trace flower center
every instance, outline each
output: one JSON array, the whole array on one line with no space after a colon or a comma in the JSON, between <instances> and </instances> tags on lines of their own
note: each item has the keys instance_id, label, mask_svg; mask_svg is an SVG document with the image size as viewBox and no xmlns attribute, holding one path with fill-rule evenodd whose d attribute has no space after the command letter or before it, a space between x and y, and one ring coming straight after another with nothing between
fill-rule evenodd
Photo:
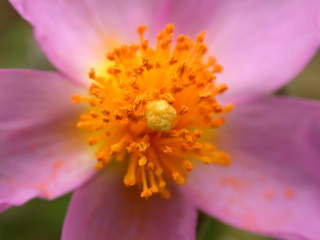
<instances>
[{"instance_id":1,"label":"flower center","mask_svg":"<svg viewBox=\"0 0 320 240\"><path fill-rule=\"evenodd\" d=\"M148 128L149 128L156 131L166 131L171 130L173 126L176 119L177 114L175 109L168 102L164 100L155 100L157 101L152 101L147 103L145 112L146 120Z\"/></svg>"},{"instance_id":2,"label":"flower center","mask_svg":"<svg viewBox=\"0 0 320 240\"><path fill-rule=\"evenodd\" d=\"M195 40L183 35L177 37L175 46L172 46L174 25L167 25L157 36L155 47L149 46L149 41L144 39L145 26L140 26L137 30L140 40L139 44L121 46L108 53L106 61L107 67L101 73L94 69L88 73L92 83L88 91L88 96L77 95L72 98L75 103L83 102L89 105L89 111L80 116L77 127L86 129L90 134L88 144L96 147L96 168L102 169L111 162L118 162L126 167L124 182L125 186L137 186L141 191L141 197L146 198L158 193L165 197L170 197L168 182L172 180L178 184L184 184L189 172L193 169L194 161L199 161L207 164L212 163L224 165L229 165L231 161L229 155L217 149L214 143L208 140L213 131L224 123L224 114L232 110L233 105L223 106L217 102L216 96L225 92L227 88L226 84L216 85L216 74L221 72L222 68L213 57L205 57L207 50L204 40L204 33L200 33Z\"/></svg>"}]
</instances>

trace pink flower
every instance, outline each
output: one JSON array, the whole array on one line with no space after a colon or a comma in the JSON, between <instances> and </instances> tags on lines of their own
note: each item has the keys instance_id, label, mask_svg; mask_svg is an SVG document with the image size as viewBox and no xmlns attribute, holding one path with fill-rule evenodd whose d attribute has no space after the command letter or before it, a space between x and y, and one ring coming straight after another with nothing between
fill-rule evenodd
<instances>
[{"instance_id":1,"label":"pink flower","mask_svg":"<svg viewBox=\"0 0 320 240\"><path fill-rule=\"evenodd\" d=\"M239 1L225 0L147 1L59 0L55 1L33 0L10 0L14 7L33 25L36 37L43 50L61 73L30 70L0 70L1 93L0 98L0 144L0 208L3 210L11 206L20 205L35 197L52 199L75 189L66 219L62 236L62 240L113 239L194 239L197 208L230 224L254 232L284 239L318 239L320 235L320 178L319 171L320 103L312 101L265 95L282 86L303 68L319 47L320 39L320 3L316 0L310 0L307 4L300 0L247 0ZM77 93L85 93L89 83L87 76L91 68L105 62L105 54L120 44L126 44L136 39L135 28L146 23L150 28L147 33L152 36L169 23L175 24L176 32L193 36L206 28L209 55L215 55L225 70L218 78L218 82L226 82L230 89L220 100L227 103L231 101L237 105L234 111L226 116L227 122L223 128L219 128L214 143L233 157L230 166L195 164L184 186L170 185L171 199L154 196L146 200L139 197L136 188L123 187L123 169L117 165L101 170L93 168L97 161L90 146L83 140L84 132L74 127L85 106L73 104L70 99ZM143 170L137 178L143 182ZM169 129L175 120L169 121ZM154 129L160 130L152 122ZM178 183L180 175L175 175Z\"/></svg>"}]
</instances>

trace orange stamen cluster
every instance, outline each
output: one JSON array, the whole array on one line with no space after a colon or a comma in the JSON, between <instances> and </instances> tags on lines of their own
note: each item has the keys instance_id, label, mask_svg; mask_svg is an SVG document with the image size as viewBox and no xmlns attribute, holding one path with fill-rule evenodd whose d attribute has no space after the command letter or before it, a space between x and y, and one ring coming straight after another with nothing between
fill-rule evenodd
<instances>
[{"instance_id":1,"label":"orange stamen cluster","mask_svg":"<svg viewBox=\"0 0 320 240\"><path fill-rule=\"evenodd\" d=\"M96 155L97 161L96 168L101 169L112 161L122 162L127 168L123 183L127 186L137 186L141 188L141 197L147 198L156 193L160 193L163 197L169 197L167 182L171 179L178 184L185 184L188 173L193 169L193 161L197 160L207 164L212 163L226 165L230 164L230 158L228 154L218 150L214 144L205 140L212 129L220 127L224 122L224 114L233 109L232 105L220 106L215 97L227 90L226 84L216 85L216 74L221 72L222 68L213 57L205 58L207 48L204 42L204 33L200 33L195 40L183 35L177 37L175 46L172 46L174 25L167 25L157 36L155 47L150 47L148 40L144 39L145 26L141 26L137 29L140 39L140 44L125 45L115 49L106 55L108 66L102 74L93 69L88 73L92 83L87 97L78 95L73 97L73 102L85 102L91 107L87 113L81 115L77 127L86 129L91 133L87 143L97 146Z\"/></svg>"}]
</instances>

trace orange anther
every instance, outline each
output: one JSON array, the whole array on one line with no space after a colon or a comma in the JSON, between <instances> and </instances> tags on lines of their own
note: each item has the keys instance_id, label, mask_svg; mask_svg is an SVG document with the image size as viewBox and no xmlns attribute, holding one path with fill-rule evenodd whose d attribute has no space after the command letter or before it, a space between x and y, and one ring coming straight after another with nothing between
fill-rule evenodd
<instances>
[{"instance_id":1,"label":"orange anther","mask_svg":"<svg viewBox=\"0 0 320 240\"><path fill-rule=\"evenodd\" d=\"M83 102L88 106L88 110L80 116L76 126L88 131L87 143L97 148L95 156L97 161L94 167L101 170L112 161L120 167L125 166L126 170L123 179L123 184L128 187L135 186L141 191L140 196L146 199L156 194L160 194L164 198L170 198L170 187L167 181L172 180L178 184L185 184L189 173L193 168L193 163L189 159L197 160L207 164L229 165L231 161L229 154L220 151L212 141L212 128L218 128L222 126L226 113L234 109L232 104L223 106L218 102L217 95L225 92L228 88L226 84L217 85L217 73L221 73L223 69L217 62L216 58L204 56L208 51L205 41L205 32L201 32L194 40L187 36L180 34L173 44L175 26L169 23L156 37L154 46L145 38L146 26L142 25L137 28L139 42L131 45L120 45L109 52L105 56L104 62L88 70L88 76L91 80L91 84L87 92L87 96L76 95L72 97L72 102L77 103Z\"/></svg>"}]
</instances>

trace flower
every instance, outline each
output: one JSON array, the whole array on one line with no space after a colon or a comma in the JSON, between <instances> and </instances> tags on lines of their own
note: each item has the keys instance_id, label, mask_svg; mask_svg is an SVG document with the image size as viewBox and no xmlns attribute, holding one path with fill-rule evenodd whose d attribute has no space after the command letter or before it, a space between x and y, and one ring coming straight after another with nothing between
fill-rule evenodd
<instances>
[{"instance_id":1,"label":"flower","mask_svg":"<svg viewBox=\"0 0 320 240\"><path fill-rule=\"evenodd\" d=\"M263 96L285 83L299 71L313 55L320 43L319 20L320 3L314 0L307 5L298 0L268 1L249 0L243 1L97 1L69 1L11 0L12 5L33 25L36 37L44 51L61 73L30 70L0 70L0 88L5 90L0 97L1 160L0 189L0 208L3 210L13 205L20 205L34 197L51 199L75 189L62 234L62 240L84 239L195 239L196 212L198 208L228 223L258 233L285 239L316 239L320 234L318 207L319 174L317 170L319 154L318 146L320 105L315 101ZM177 54L170 52L173 24L181 34L175 46ZM158 46L145 40L153 37L160 29L165 29L156 37ZM193 41L185 36L193 36L205 29L207 39L204 45L204 34L200 33ZM135 35L133 31L138 25L139 45L134 43ZM140 24L147 24L150 28L145 39L145 27ZM237 106L230 114L231 102Z\"/></svg>"}]
</instances>

